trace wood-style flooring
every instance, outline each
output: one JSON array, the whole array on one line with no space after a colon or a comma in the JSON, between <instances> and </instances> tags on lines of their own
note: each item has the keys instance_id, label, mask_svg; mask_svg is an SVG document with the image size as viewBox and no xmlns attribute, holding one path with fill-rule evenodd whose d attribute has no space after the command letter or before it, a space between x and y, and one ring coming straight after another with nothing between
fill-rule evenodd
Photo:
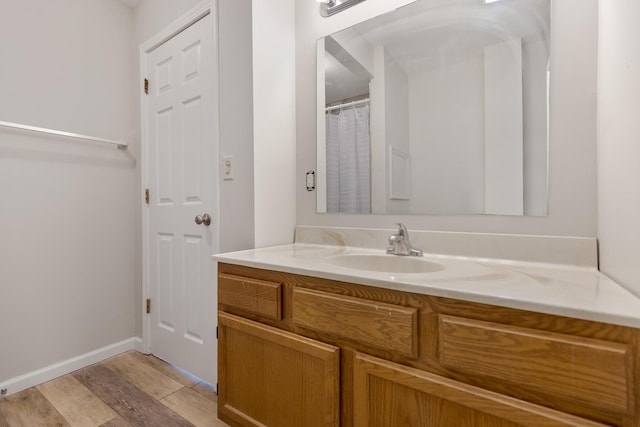
<instances>
[{"instance_id":1,"label":"wood-style flooring","mask_svg":"<svg viewBox=\"0 0 640 427\"><path fill-rule=\"evenodd\" d=\"M131 351L40 385L9 396L0 400L0 427L94 427L151 426L155 427L186 426L228 426L217 419L216 394L210 386L154 357Z\"/></svg>"}]
</instances>

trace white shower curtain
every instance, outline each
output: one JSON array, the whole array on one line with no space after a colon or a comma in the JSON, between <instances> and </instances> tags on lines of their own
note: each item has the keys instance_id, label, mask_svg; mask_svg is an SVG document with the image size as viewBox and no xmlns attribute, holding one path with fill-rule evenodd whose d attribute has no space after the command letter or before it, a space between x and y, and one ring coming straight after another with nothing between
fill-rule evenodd
<instances>
[{"instance_id":1,"label":"white shower curtain","mask_svg":"<svg viewBox=\"0 0 640 427\"><path fill-rule=\"evenodd\" d=\"M327 213L371 213L371 186L369 114L369 106L365 104L340 110L338 115L333 112L326 114L326 140L327 186Z\"/></svg>"}]
</instances>

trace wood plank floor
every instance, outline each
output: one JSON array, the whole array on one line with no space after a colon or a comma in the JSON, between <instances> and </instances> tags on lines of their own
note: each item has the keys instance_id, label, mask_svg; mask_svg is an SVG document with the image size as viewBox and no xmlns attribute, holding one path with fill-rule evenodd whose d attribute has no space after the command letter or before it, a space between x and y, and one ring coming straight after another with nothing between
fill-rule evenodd
<instances>
[{"instance_id":1,"label":"wood plank floor","mask_svg":"<svg viewBox=\"0 0 640 427\"><path fill-rule=\"evenodd\" d=\"M228 426L217 419L217 396L210 386L154 357L131 351L40 385L33 387L0 400L0 427L77 427L198 426Z\"/></svg>"}]
</instances>

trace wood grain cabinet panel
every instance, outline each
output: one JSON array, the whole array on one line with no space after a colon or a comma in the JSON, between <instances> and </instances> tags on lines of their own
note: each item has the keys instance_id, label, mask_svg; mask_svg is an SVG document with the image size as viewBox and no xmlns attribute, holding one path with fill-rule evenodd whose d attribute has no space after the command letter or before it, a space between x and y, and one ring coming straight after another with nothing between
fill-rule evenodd
<instances>
[{"instance_id":1,"label":"wood grain cabinet panel","mask_svg":"<svg viewBox=\"0 0 640 427\"><path fill-rule=\"evenodd\" d=\"M602 424L501 395L430 373L404 366L363 354L357 354L354 363L354 427L382 427L397 426L430 427L434 426L505 427L528 426L532 427L561 426L604 426Z\"/></svg>"},{"instance_id":2,"label":"wood grain cabinet panel","mask_svg":"<svg viewBox=\"0 0 640 427\"><path fill-rule=\"evenodd\" d=\"M424 427L599 426L640 427L640 329L482 304L229 264L219 264L219 418L233 426L305 427L326 426L361 427Z\"/></svg>"},{"instance_id":3,"label":"wood grain cabinet panel","mask_svg":"<svg viewBox=\"0 0 640 427\"><path fill-rule=\"evenodd\" d=\"M339 368L340 350L336 347L230 314L220 312L219 317L219 379L218 414L220 419L234 426L307 427L326 427L339 425Z\"/></svg>"},{"instance_id":4,"label":"wood grain cabinet panel","mask_svg":"<svg viewBox=\"0 0 640 427\"><path fill-rule=\"evenodd\" d=\"M303 288L294 288L292 299L292 318L295 324L311 329L332 334L339 337L356 341L360 343L395 352L412 357L417 357L417 344L418 336L417 329L418 309L406 307L353 297L339 295Z\"/></svg>"},{"instance_id":5,"label":"wood grain cabinet panel","mask_svg":"<svg viewBox=\"0 0 640 427\"><path fill-rule=\"evenodd\" d=\"M219 303L258 315L275 320L280 320L282 316L282 284L278 283L225 274L220 273L218 277L218 295Z\"/></svg>"},{"instance_id":6,"label":"wood grain cabinet panel","mask_svg":"<svg viewBox=\"0 0 640 427\"><path fill-rule=\"evenodd\" d=\"M509 383L547 396L551 399L560 398L597 408L627 414L633 409L633 366L632 351L629 345L593 339L451 316L441 315L439 319L439 359L443 366L473 376L482 376Z\"/></svg>"}]
</instances>

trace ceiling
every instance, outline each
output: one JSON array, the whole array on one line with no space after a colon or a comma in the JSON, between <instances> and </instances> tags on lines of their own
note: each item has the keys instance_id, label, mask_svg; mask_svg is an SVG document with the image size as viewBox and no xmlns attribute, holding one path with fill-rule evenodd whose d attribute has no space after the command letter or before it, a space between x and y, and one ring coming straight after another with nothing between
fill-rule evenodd
<instances>
[{"instance_id":1,"label":"ceiling","mask_svg":"<svg viewBox=\"0 0 640 427\"><path fill-rule=\"evenodd\" d=\"M140 0L120 0L121 2L129 7L134 8L142 1Z\"/></svg>"}]
</instances>

